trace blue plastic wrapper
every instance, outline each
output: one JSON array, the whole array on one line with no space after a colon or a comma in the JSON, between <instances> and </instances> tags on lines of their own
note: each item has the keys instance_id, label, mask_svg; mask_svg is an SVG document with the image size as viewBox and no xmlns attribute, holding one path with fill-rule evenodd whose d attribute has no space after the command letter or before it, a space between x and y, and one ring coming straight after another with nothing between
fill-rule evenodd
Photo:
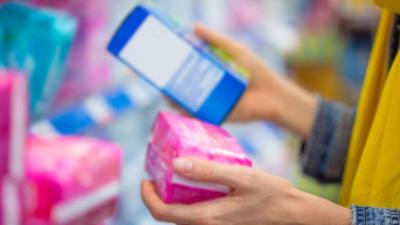
<instances>
[{"instance_id":1,"label":"blue plastic wrapper","mask_svg":"<svg viewBox=\"0 0 400 225\"><path fill-rule=\"evenodd\" d=\"M15 3L7 3L0 6L0 66L8 68L19 69L29 76L29 83L31 106L32 113L33 118L38 118L46 109L52 100L58 89L64 72L68 54L75 36L76 28L76 20L71 16L44 9L37 9L23 4Z\"/></svg>"}]
</instances>

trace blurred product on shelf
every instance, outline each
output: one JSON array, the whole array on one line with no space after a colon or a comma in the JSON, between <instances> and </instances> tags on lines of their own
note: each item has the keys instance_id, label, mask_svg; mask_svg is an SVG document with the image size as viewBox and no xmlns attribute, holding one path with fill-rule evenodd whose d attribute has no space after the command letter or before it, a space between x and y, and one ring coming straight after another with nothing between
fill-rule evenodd
<instances>
[{"instance_id":1,"label":"blurred product on shelf","mask_svg":"<svg viewBox=\"0 0 400 225\"><path fill-rule=\"evenodd\" d=\"M356 96L358 96L364 77L368 63L368 60L370 56L371 47L373 43L374 31L376 28L379 16L379 8L373 4L372 0L354 0L350 1L345 1L341 6L339 16L340 27L344 35L346 42L345 51L340 65L343 74L346 79L355 89Z\"/></svg>"},{"instance_id":2,"label":"blurred product on shelf","mask_svg":"<svg viewBox=\"0 0 400 225\"><path fill-rule=\"evenodd\" d=\"M63 0L59 1L47 0L32 0L33 4L43 7L50 7L58 10L65 11L74 16L78 22L78 28L76 38L73 45L66 72L61 88L60 92L55 103L55 108L63 108L71 104L88 95L96 93L102 90L110 85L110 68L108 55L105 49L107 38L106 32L109 19L108 8L108 0Z\"/></svg>"},{"instance_id":3,"label":"blurred product on shelf","mask_svg":"<svg viewBox=\"0 0 400 225\"><path fill-rule=\"evenodd\" d=\"M327 29L319 31L307 32L302 33L301 38L301 43L293 54L288 57L291 63L315 66L322 65L333 64L337 63L343 52L344 47L344 43L342 37L340 33L337 29Z\"/></svg>"},{"instance_id":4,"label":"blurred product on shelf","mask_svg":"<svg viewBox=\"0 0 400 225\"><path fill-rule=\"evenodd\" d=\"M30 97L32 113L35 119L46 111L59 87L70 47L74 38L76 27L76 21L69 15L57 13L47 10L37 9L18 3L8 3L0 5L0 30L2 30L0 41L1 57L0 62L2 67L18 69L27 74L29 78Z\"/></svg>"},{"instance_id":5,"label":"blurred product on shelf","mask_svg":"<svg viewBox=\"0 0 400 225\"><path fill-rule=\"evenodd\" d=\"M229 9L231 16L230 14L231 19L228 26L232 28L232 29L245 27L250 28L257 27L260 23L264 17L263 12L262 3L261 1L247 0L231 0L228 5Z\"/></svg>"},{"instance_id":6,"label":"blurred product on shelf","mask_svg":"<svg viewBox=\"0 0 400 225\"><path fill-rule=\"evenodd\" d=\"M31 130L34 134L43 135L79 135L89 131L94 128L103 127L122 114L130 110L145 108L154 102L158 97L158 96L153 89L141 82L130 82L130 83L118 89L106 91L105 93L91 96L87 98L82 103L70 107L58 113L47 119L43 119L32 125Z\"/></svg>"},{"instance_id":7,"label":"blurred product on shelf","mask_svg":"<svg viewBox=\"0 0 400 225\"><path fill-rule=\"evenodd\" d=\"M13 71L6 71L0 70L0 151L0 177L7 176L20 181L24 178L25 172L24 163L25 165L25 135L27 128L27 89L26 80L19 72Z\"/></svg>"},{"instance_id":8,"label":"blurred product on shelf","mask_svg":"<svg viewBox=\"0 0 400 225\"><path fill-rule=\"evenodd\" d=\"M336 30L319 31L306 33L302 34L302 41L300 47L293 55L289 56L289 60L291 65L294 70L295 80L309 90L314 91L326 98L333 100L339 100L354 104L354 97L350 95L350 87L346 83L341 73L339 64L344 51L345 43L340 33Z\"/></svg>"},{"instance_id":9,"label":"blurred product on shelf","mask_svg":"<svg viewBox=\"0 0 400 225\"><path fill-rule=\"evenodd\" d=\"M338 12L340 20L343 20L345 26L350 26L356 28L365 30L369 30L371 33L370 35L373 36L372 32L371 31L377 24L380 13L380 9L373 2L373 0L343 0L338 8L340 12Z\"/></svg>"},{"instance_id":10,"label":"blurred product on shelf","mask_svg":"<svg viewBox=\"0 0 400 225\"><path fill-rule=\"evenodd\" d=\"M302 21L302 25L309 30L324 30L328 27L331 27L335 25L337 18L337 11L338 7L342 4L343 0L314 0L310 0L308 4L307 12ZM351 1L349 0L344 0L345 1Z\"/></svg>"},{"instance_id":11,"label":"blurred product on shelf","mask_svg":"<svg viewBox=\"0 0 400 225\"><path fill-rule=\"evenodd\" d=\"M26 173L25 164L25 135L27 127L27 86L25 77L18 72L14 71L0 70L0 159L0 224L5 225L24 225L24 208L22 203L23 197L23 184Z\"/></svg>"},{"instance_id":12,"label":"blurred product on shelf","mask_svg":"<svg viewBox=\"0 0 400 225\"><path fill-rule=\"evenodd\" d=\"M0 51L0 64L1 66L5 64L4 60L5 60L4 54L6 54L2 51ZM5 34L4 27L0 26L0 40L4 40L5 36ZM3 44L0 45L2 48L3 46ZM0 2L0 8L1 6L2 2L1 4Z\"/></svg>"},{"instance_id":13,"label":"blurred product on shelf","mask_svg":"<svg viewBox=\"0 0 400 225\"><path fill-rule=\"evenodd\" d=\"M23 201L24 197L23 193L23 187L22 183L21 183L9 178L4 177L0 179L0 225L26 225L25 221Z\"/></svg>"},{"instance_id":14,"label":"blurred product on shelf","mask_svg":"<svg viewBox=\"0 0 400 225\"><path fill-rule=\"evenodd\" d=\"M259 169L270 172L270 173L284 177L290 177L292 168L291 169L293 159L297 156L291 145L290 146L287 140L291 137L286 132L270 123L260 121L246 124L232 124L224 125L224 128L231 134L236 137L253 161L253 167Z\"/></svg>"},{"instance_id":15,"label":"blurred product on shelf","mask_svg":"<svg viewBox=\"0 0 400 225\"><path fill-rule=\"evenodd\" d=\"M301 24L301 33L302 39L300 47L295 53L289 57L291 64L295 71L295 75L296 80L308 89L317 92L323 96L335 100L340 100L350 104L357 102L359 90L364 77L365 69L368 61L373 34L379 13L376 7L373 5L372 0L326 0L320 1L316 0L312 0L306 12Z\"/></svg>"},{"instance_id":16,"label":"blurred product on shelf","mask_svg":"<svg viewBox=\"0 0 400 225\"><path fill-rule=\"evenodd\" d=\"M75 224L96 225L108 218L112 216L116 208L117 200L120 190L120 178L122 159L122 152L120 148L113 144L88 138L68 137L58 137L48 138L31 136L28 140L28 180L30 184L30 196L28 213L29 219L34 224L36 223L57 225L62 224Z\"/></svg>"},{"instance_id":17,"label":"blurred product on shelf","mask_svg":"<svg viewBox=\"0 0 400 225\"><path fill-rule=\"evenodd\" d=\"M133 10L121 25L108 46L108 50L116 57L160 90L164 94L176 102L199 119L215 124L221 124L244 92L247 86L247 79L232 68L228 66L211 53L207 48L200 48L185 38L181 31L169 19L153 9L139 4Z\"/></svg>"},{"instance_id":18,"label":"blurred product on shelf","mask_svg":"<svg viewBox=\"0 0 400 225\"><path fill-rule=\"evenodd\" d=\"M203 183L190 181L175 174L173 167L173 160L180 157L195 157L223 164L236 165L251 167L252 163L236 139L229 135L226 131L219 127L190 118L165 112L160 112L157 116L149 142L146 160L146 170L150 176L154 179L162 199L167 203L179 203L188 204L212 199L224 196L229 192L229 188L220 185Z\"/></svg>"},{"instance_id":19,"label":"blurred product on shelf","mask_svg":"<svg viewBox=\"0 0 400 225\"><path fill-rule=\"evenodd\" d=\"M367 30L361 30L348 32L348 35L346 35L346 42L345 51L340 63L341 72L348 83L354 87L356 95L357 97L361 88L368 63L370 55L371 48L373 41L371 33L372 33L371 29Z\"/></svg>"}]
</instances>

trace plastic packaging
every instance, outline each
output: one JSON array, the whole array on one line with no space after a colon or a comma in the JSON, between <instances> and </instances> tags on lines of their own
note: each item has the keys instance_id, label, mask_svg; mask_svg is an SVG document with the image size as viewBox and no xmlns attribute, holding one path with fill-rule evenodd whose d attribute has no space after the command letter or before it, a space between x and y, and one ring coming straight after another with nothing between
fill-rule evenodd
<instances>
[{"instance_id":1,"label":"plastic packaging","mask_svg":"<svg viewBox=\"0 0 400 225\"><path fill-rule=\"evenodd\" d=\"M160 194L163 201L167 203L179 203L188 204L217 198L225 195L229 192L229 188L220 185L195 182L187 180L179 176L174 173L172 164L174 159L180 157L195 157L223 164L252 167L252 162L247 156L237 140L228 134L226 131L219 127L193 119L161 111L158 115L153 128L152 135L149 142L146 160L146 169L149 174L155 181Z\"/></svg>"},{"instance_id":2,"label":"plastic packaging","mask_svg":"<svg viewBox=\"0 0 400 225\"><path fill-rule=\"evenodd\" d=\"M78 26L76 38L74 42L64 78L60 92L54 105L57 109L66 107L87 96L102 91L109 86L111 68L109 56L105 48L108 36L107 27L109 21L108 4L108 0L60 0L56 1L50 0L32 0L32 3L38 6L51 8L66 12L74 16L77 20Z\"/></svg>"},{"instance_id":3,"label":"plastic packaging","mask_svg":"<svg viewBox=\"0 0 400 225\"><path fill-rule=\"evenodd\" d=\"M119 181L120 177L122 158L122 153L121 149L113 144L88 138L68 137L55 137L51 138L37 137L30 137L28 144L28 179L31 184L31 192L33 195L30 201L32 205L29 211L29 217L31 221L41 221L45 224L99 224L103 220L110 217L115 209L120 187Z\"/></svg>"},{"instance_id":4,"label":"plastic packaging","mask_svg":"<svg viewBox=\"0 0 400 225\"><path fill-rule=\"evenodd\" d=\"M27 86L25 77L16 71L0 70L0 159L0 224L7 225L20 225L24 224L24 212L22 190L25 175L25 135L27 127Z\"/></svg>"},{"instance_id":5,"label":"plastic packaging","mask_svg":"<svg viewBox=\"0 0 400 225\"><path fill-rule=\"evenodd\" d=\"M103 93L91 96L76 105L69 107L61 113L58 113L49 118L39 121L33 125L31 130L34 134L43 135L79 135L85 132L89 132L95 128L103 127L130 110L134 109L136 110L145 108L154 103L159 98L155 91L154 91L147 86L140 82L135 82L114 90L110 90Z\"/></svg>"},{"instance_id":6,"label":"plastic packaging","mask_svg":"<svg viewBox=\"0 0 400 225\"><path fill-rule=\"evenodd\" d=\"M51 102L59 87L67 58L75 33L76 27L76 21L70 15L56 13L49 10L37 9L18 3L5 3L0 6L0 47L1 51L0 60L1 66L8 68L12 68L21 70L29 77L29 81L31 106L35 118L44 113Z\"/></svg>"},{"instance_id":7,"label":"plastic packaging","mask_svg":"<svg viewBox=\"0 0 400 225\"><path fill-rule=\"evenodd\" d=\"M22 194L23 194L21 182L16 182L15 180L8 177L4 177L0 179L0 225L25 225L24 209L22 201L24 199Z\"/></svg>"},{"instance_id":8,"label":"plastic packaging","mask_svg":"<svg viewBox=\"0 0 400 225\"><path fill-rule=\"evenodd\" d=\"M17 181L22 181L24 177L25 171L24 165L25 163L25 135L27 127L27 90L25 78L19 73L15 71L8 71L0 70L0 178L6 176L16 180Z\"/></svg>"},{"instance_id":9,"label":"plastic packaging","mask_svg":"<svg viewBox=\"0 0 400 225\"><path fill-rule=\"evenodd\" d=\"M114 36L108 48L112 54L160 90L164 94L175 101L198 118L214 124L220 124L228 115L247 87L247 80L224 63L213 54L207 46L200 47L195 43L179 28L171 21L157 12L143 5L138 5L122 24Z\"/></svg>"}]
</instances>

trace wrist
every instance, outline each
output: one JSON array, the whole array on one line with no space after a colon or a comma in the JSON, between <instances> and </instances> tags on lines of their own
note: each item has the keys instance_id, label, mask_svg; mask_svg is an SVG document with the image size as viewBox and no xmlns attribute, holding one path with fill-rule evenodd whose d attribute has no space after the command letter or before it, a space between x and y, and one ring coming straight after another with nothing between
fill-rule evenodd
<instances>
[{"instance_id":1,"label":"wrist","mask_svg":"<svg viewBox=\"0 0 400 225\"><path fill-rule=\"evenodd\" d=\"M316 114L318 103L318 99L313 95L307 91L296 84L289 80L283 79L277 83L281 84L274 84L274 88L276 103L276 108L274 117L274 121L279 125L285 128L306 139L311 132Z\"/></svg>"},{"instance_id":2,"label":"wrist","mask_svg":"<svg viewBox=\"0 0 400 225\"><path fill-rule=\"evenodd\" d=\"M329 201L310 194L304 192L298 191L296 195L297 196L295 205L297 209L295 210L297 217L301 219L300 224L317 225L352 225L352 213L351 209L340 206Z\"/></svg>"}]
</instances>

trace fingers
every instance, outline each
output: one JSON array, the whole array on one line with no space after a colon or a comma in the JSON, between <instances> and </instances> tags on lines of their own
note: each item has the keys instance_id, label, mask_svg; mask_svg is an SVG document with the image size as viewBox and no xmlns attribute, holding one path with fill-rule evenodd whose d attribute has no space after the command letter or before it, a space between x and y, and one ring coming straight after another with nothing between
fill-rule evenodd
<instances>
[{"instance_id":1,"label":"fingers","mask_svg":"<svg viewBox=\"0 0 400 225\"><path fill-rule=\"evenodd\" d=\"M210 183L220 184L225 185L233 189L236 189L244 187L243 179L241 178L249 177L250 172L249 172L248 168L236 166L223 165L211 162L206 160L202 160L194 158L182 158L174 160L174 169L178 174L191 180Z\"/></svg>"},{"instance_id":2,"label":"fingers","mask_svg":"<svg viewBox=\"0 0 400 225\"><path fill-rule=\"evenodd\" d=\"M186 222L182 221L183 222L177 221L173 221L167 220L170 216L171 215L167 214L167 210L168 206L163 202L162 201L158 195L154 184L150 181L144 181L142 182L141 191L141 195L142 199L146 206L147 207L154 218L159 221L173 222L180 223L184 224Z\"/></svg>"},{"instance_id":3,"label":"fingers","mask_svg":"<svg viewBox=\"0 0 400 225\"><path fill-rule=\"evenodd\" d=\"M220 48L229 55L236 61L240 64L245 67L249 67L250 60L249 59L249 50L246 46L235 40L229 37L213 31L200 24L196 24L194 29L196 34L201 38L212 45L216 46Z\"/></svg>"},{"instance_id":4,"label":"fingers","mask_svg":"<svg viewBox=\"0 0 400 225\"><path fill-rule=\"evenodd\" d=\"M157 194L157 192L154 184L150 181L143 181L141 187L141 195L142 199L146 206L150 211L153 216L157 219L159 219L157 215L159 215L164 211L166 206L162 201Z\"/></svg>"},{"instance_id":5,"label":"fingers","mask_svg":"<svg viewBox=\"0 0 400 225\"><path fill-rule=\"evenodd\" d=\"M211 30L203 25L199 24L195 24L195 33L201 38L212 45L215 45L223 50L227 53L233 56L242 53L244 46L240 43L233 39Z\"/></svg>"},{"instance_id":6,"label":"fingers","mask_svg":"<svg viewBox=\"0 0 400 225\"><path fill-rule=\"evenodd\" d=\"M153 183L149 181L144 181L142 184L142 198L145 204L150 211L152 215L156 220L178 224L198 224L197 221L201 218L209 217L214 212L216 207L221 207L220 205L221 200L217 200L206 203L202 203L187 205L165 204L158 196L155 187Z\"/></svg>"}]
</instances>

